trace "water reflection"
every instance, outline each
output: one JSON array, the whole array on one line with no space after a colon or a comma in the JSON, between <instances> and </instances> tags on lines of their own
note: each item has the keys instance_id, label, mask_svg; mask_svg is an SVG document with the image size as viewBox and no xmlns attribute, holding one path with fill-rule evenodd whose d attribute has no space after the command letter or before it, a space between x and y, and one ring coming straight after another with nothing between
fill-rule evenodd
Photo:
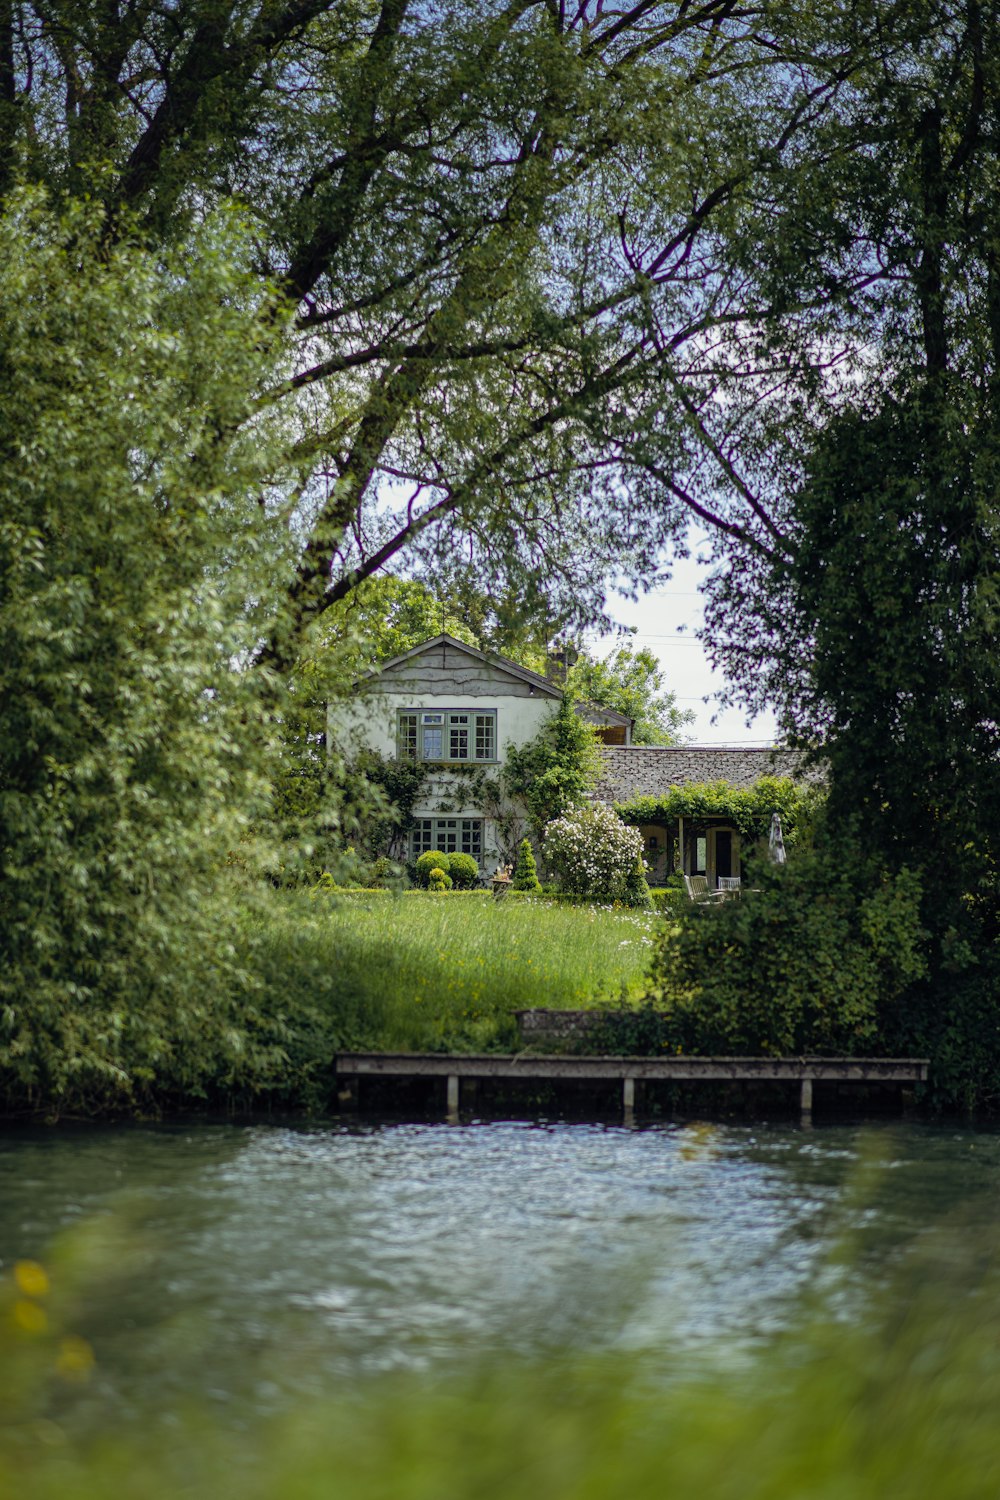
<instances>
[{"instance_id":1,"label":"water reflection","mask_svg":"<svg viewBox=\"0 0 1000 1500\"><path fill-rule=\"evenodd\" d=\"M538 1126L508 1122L465 1126L116 1128L8 1135L0 1144L0 1256L6 1269L16 1257L43 1257L54 1234L98 1216L117 1246L87 1297L86 1332L97 1350L100 1379L87 1399L114 1400L125 1414L190 1398L268 1408L294 1392L327 1389L332 1376L353 1380L397 1365L433 1370L475 1353L628 1348L662 1379L701 1360L740 1359L797 1313L802 1295L815 1288L846 1317L860 1317L881 1276L917 1245L928 1224L957 1212L973 1223L991 1223L1000 1168L1000 1142L992 1135L900 1125L871 1132L835 1127L814 1132L707 1125L630 1130L584 1125Z\"/></svg>"}]
</instances>

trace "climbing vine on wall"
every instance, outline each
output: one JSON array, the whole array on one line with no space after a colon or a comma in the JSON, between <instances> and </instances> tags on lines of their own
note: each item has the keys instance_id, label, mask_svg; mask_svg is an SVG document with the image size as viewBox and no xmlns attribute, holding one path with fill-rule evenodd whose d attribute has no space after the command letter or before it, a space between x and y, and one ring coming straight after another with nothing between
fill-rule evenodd
<instances>
[{"instance_id":1,"label":"climbing vine on wall","mask_svg":"<svg viewBox=\"0 0 1000 1500\"><path fill-rule=\"evenodd\" d=\"M506 798L499 777L490 775L484 767L472 765L450 764L445 774L451 779L452 795L443 790L442 800L436 804L435 811L441 815L453 815L473 806L493 824L497 850L502 862L513 863L518 846L525 833L525 820L521 811Z\"/></svg>"},{"instance_id":2,"label":"climbing vine on wall","mask_svg":"<svg viewBox=\"0 0 1000 1500\"><path fill-rule=\"evenodd\" d=\"M374 750L367 750L356 761L352 770L362 774L366 781L380 790L389 809L382 808L383 814L366 819L358 834L359 840L373 857L383 856L402 857L406 846L406 837L413 824L413 809L426 781L428 772L426 766L410 760L386 758Z\"/></svg>"},{"instance_id":3,"label":"climbing vine on wall","mask_svg":"<svg viewBox=\"0 0 1000 1500\"><path fill-rule=\"evenodd\" d=\"M738 788L727 782L691 783L657 795L635 797L614 806L625 823L636 825L676 822L680 816L693 822L722 818L731 823L745 840L751 841L767 837L774 812L780 815L786 844L793 844L803 822L818 806L824 794L816 786L805 786L789 778L763 777L750 788Z\"/></svg>"}]
</instances>

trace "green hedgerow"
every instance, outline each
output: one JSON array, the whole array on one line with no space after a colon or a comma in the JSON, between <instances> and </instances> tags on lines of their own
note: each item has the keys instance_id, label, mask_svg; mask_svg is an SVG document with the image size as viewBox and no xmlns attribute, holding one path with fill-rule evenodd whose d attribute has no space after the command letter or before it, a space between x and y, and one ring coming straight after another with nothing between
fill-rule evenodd
<instances>
[{"instance_id":1,"label":"green hedgerow","mask_svg":"<svg viewBox=\"0 0 1000 1500\"><path fill-rule=\"evenodd\" d=\"M910 870L880 871L874 865L845 868L824 852L798 849L783 867L760 861L753 868L754 887L741 900L716 906L685 903L660 930L651 965L652 997L663 1011L667 1047L695 1055L877 1054L886 1050L885 1032L901 1002L926 973L926 936L920 924L920 879Z\"/></svg>"}]
</instances>

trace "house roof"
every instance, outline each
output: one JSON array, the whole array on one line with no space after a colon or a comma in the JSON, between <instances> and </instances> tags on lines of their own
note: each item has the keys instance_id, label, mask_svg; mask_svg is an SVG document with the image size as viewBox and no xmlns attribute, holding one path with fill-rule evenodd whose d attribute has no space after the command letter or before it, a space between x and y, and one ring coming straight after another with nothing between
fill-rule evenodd
<instances>
[{"instance_id":1,"label":"house roof","mask_svg":"<svg viewBox=\"0 0 1000 1500\"><path fill-rule=\"evenodd\" d=\"M384 662L360 679L369 682L376 680L384 673L433 649L445 645L495 669L508 674L528 684L536 691L553 698L560 699L564 690L544 676L499 655L484 652L446 633L441 633L404 653ZM631 726L635 720L594 702L582 702L577 705L577 712L588 721L621 726Z\"/></svg>"},{"instance_id":2,"label":"house roof","mask_svg":"<svg viewBox=\"0 0 1000 1500\"><path fill-rule=\"evenodd\" d=\"M635 719L590 700L579 700L576 705L578 715L588 721L624 727L634 726Z\"/></svg>"},{"instance_id":3,"label":"house roof","mask_svg":"<svg viewBox=\"0 0 1000 1500\"><path fill-rule=\"evenodd\" d=\"M778 748L753 749L715 746L650 747L646 746L602 746L602 771L594 795L605 803L626 802L637 796L658 796L685 784L724 781L741 788L749 788L764 776L787 776L804 779L803 757L796 752Z\"/></svg>"},{"instance_id":4,"label":"house roof","mask_svg":"<svg viewBox=\"0 0 1000 1500\"><path fill-rule=\"evenodd\" d=\"M436 647L446 645L484 663L526 682L547 695L556 698L562 697L562 690L542 675L525 668L502 656L484 652L446 633L440 634L381 664L360 680L365 681L376 679L388 670L413 659Z\"/></svg>"}]
</instances>

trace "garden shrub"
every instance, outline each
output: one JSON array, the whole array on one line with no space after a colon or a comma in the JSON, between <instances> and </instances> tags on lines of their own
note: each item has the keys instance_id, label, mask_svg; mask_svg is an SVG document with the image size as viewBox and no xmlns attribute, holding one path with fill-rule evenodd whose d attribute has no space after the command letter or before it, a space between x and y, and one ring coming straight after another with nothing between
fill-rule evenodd
<instances>
[{"instance_id":1,"label":"garden shrub","mask_svg":"<svg viewBox=\"0 0 1000 1500\"><path fill-rule=\"evenodd\" d=\"M653 996L665 1010L665 1046L692 1054L875 1054L884 1049L883 1023L901 995L925 974L924 934L919 917L921 890L918 878L906 868L889 875L837 862L810 850L801 851L782 868L763 863L751 871L756 890L746 892L740 902L682 905L659 936L652 963Z\"/></svg>"},{"instance_id":2,"label":"garden shrub","mask_svg":"<svg viewBox=\"0 0 1000 1500\"><path fill-rule=\"evenodd\" d=\"M626 880L624 901L626 905L633 907L648 907L650 903L650 892L645 873L645 865L642 853L636 855Z\"/></svg>"},{"instance_id":3,"label":"garden shrub","mask_svg":"<svg viewBox=\"0 0 1000 1500\"><path fill-rule=\"evenodd\" d=\"M451 876L442 869L437 867L429 871L428 889L434 892L443 892L451 889L453 884Z\"/></svg>"},{"instance_id":4,"label":"garden shrub","mask_svg":"<svg viewBox=\"0 0 1000 1500\"><path fill-rule=\"evenodd\" d=\"M474 888L479 878L479 866L477 862L471 855L460 852L448 856L449 862L447 871L455 888L461 890L468 890Z\"/></svg>"},{"instance_id":5,"label":"garden shrub","mask_svg":"<svg viewBox=\"0 0 1000 1500\"><path fill-rule=\"evenodd\" d=\"M588 804L550 822L545 830L544 845L546 860L560 880L563 890L571 894L636 905L648 904L648 891L641 865L643 842L640 830L626 826L611 808L603 804ZM641 889L636 874L641 875Z\"/></svg>"},{"instance_id":6,"label":"garden shrub","mask_svg":"<svg viewBox=\"0 0 1000 1500\"><path fill-rule=\"evenodd\" d=\"M434 870L439 870L446 874L450 874L450 858L448 854L438 850L430 850L420 855L414 866L417 882L426 887Z\"/></svg>"},{"instance_id":7,"label":"garden shrub","mask_svg":"<svg viewBox=\"0 0 1000 1500\"><path fill-rule=\"evenodd\" d=\"M365 881L365 885L370 889L384 889L398 873L398 869L388 857L380 856L373 861L368 869Z\"/></svg>"},{"instance_id":8,"label":"garden shrub","mask_svg":"<svg viewBox=\"0 0 1000 1500\"><path fill-rule=\"evenodd\" d=\"M537 893L541 891L533 850L529 839L523 838L519 846L513 875L512 886L514 890Z\"/></svg>"}]
</instances>

